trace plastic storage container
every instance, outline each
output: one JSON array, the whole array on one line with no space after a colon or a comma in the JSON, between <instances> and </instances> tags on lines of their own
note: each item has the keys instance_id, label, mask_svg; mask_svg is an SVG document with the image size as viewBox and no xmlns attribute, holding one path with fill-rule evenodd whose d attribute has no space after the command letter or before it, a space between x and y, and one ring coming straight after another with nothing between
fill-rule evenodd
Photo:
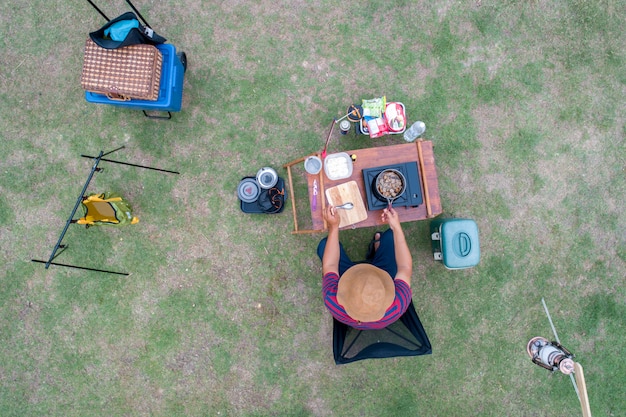
<instances>
[{"instance_id":1,"label":"plastic storage container","mask_svg":"<svg viewBox=\"0 0 626 417\"><path fill-rule=\"evenodd\" d=\"M107 98L106 95L85 91L85 97L88 102L100 104L105 104L138 110L150 111L179 112L182 107L182 100L185 66L177 54L174 45L168 44L159 44L155 46L163 54L162 71L158 97L157 101L142 100L118 101Z\"/></svg>"},{"instance_id":2,"label":"plastic storage container","mask_svg":"<svg viewBox=\"0 0 626 417\"><path fill-rule=\"evenodd\" d=\"M339 152L327 156L323 163L325 172L328 178L332 180L338 180L347 178L351 176L353 171L353 162L351 158L347 153L343 152Z\"/></svg>"}]
</instances>

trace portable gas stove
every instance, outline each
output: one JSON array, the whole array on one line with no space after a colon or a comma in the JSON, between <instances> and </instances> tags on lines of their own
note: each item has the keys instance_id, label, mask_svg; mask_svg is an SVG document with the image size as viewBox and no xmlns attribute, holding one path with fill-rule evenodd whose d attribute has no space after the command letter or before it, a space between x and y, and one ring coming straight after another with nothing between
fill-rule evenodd
<instances>
[{"instance_id":1,"label":"portable gas stove","mask_svg":"<svg viewBox=\"0 0 626 417\"><path fill-rule=\"evenodd\" d=\"M373 190L376 185L376 176L381 172L387 169L395 169L401 172L405 177L407 181L406 191L393 202L393 206L416 207L423 203L420 175L417 164L417 162L408 162L399 164L370 168L362 169L368 206L368 210L381 210L387 207L388 203L386 199L382 199L377 197Z\"/></svg>"}]
</instances>

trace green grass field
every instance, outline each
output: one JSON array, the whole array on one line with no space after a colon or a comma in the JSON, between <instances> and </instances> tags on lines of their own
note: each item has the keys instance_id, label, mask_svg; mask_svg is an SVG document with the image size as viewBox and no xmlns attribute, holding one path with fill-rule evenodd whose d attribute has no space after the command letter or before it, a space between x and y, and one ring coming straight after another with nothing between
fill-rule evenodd
<instances>
[{"instance_id":1,"label":"green grass field","mask_svg":"<svg viewBox=\"0 0 626 417\"><path fill-rule=\"evenodd\" d=\"M150 120L139 111L86 103L80 84L84 42L105 21L85 0L9 1L0 4L0 416L576 416L582 413L569 377L534 366L526 353L526 344L534 335L554 339L540 300L545 298L561 340L583 366L593 416L626 416L625 376L626 258L626 104L625 2L619 0L487 1L258 1L137 0L135 4L154 29L188 56L182 111L168 121ZM405 104L409 121L422 120L428 125L424 138L433 140L444 216L475 218L480 230L481 263L473 268L451 272L432 259L427 221L403 224L414 260L413 292L415 306L434 348L431 356L365 361L336 367L332 357L332 321L321 300L321 266L314 249L324 234L292 235L291 199L282 215L242 214L235 190L240 179L270 165L285 177L284 163L321 150L330 124L351 104L382 95ZM179 176L102 162L88 190L120 192L132 203L140 225L120 228L70 226L58 262L131 273L124 276L42 265L30 259L47 260L88 175L93 161L82 157L122 147L111 159L179 171ZM403 143L402 136L341 136L335 131L329 152ZM340 236L350 255L362 258L374 229L344 230ZM130 9L123 0L95 2L112 18Z\"/></svg>"}]
</instances>

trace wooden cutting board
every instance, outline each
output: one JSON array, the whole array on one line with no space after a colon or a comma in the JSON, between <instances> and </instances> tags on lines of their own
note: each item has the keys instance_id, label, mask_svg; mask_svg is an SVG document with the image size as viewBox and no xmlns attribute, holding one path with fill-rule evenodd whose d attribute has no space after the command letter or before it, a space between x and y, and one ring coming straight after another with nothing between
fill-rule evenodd
<instances>
[{"instance_id":1,"label":"wooden cutting board","mask_svg":"<svg viewBox=\"0 0 626 417\"><path fill-rule=\"evenodd\" d=\"M357 185L356 181L351 181L326 189L326 196L330 205L337 206L351 201L354 205L354 208L350 210L340 209L337 210L340 220L339 227L345 227L362 221L367 219L367 211L365 207L363 199Z\"/></svg>"}]
</instances>

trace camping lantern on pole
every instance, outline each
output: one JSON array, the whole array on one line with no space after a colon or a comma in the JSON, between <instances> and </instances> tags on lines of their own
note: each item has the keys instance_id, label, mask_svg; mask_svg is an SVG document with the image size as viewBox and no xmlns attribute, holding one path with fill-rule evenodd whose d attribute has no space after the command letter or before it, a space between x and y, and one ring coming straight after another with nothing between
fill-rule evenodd
<instances>
[{"instance_id":1,"label":"camping lantern on pole","mask_svg":"<svg viewBox=\"0 0 626 417\"><path fill-rule=\"evenodd\" d=\"M557 342L551 342L547 339L539 336L533 338L528 342L527 351L533 362L538 365L549 370L554 371L558 370L567 375L571 374L574 370L574 366L573 355L564 347Z\"/></svg>"},{"instance_id":2,"label":"camping lantern on pole","mask_svg":"<svg viewBox=\"0 0 626 417\"><path fill-rule=\"evenodd\" d=\"M542 303L554 335L556 341L552 342L545 338L538 336L531 339L527 345L527 351L533 363L552 371L558 370L569 376L580 403L583 417L591 417L591 412L587 392L583 369L581 364L573 360L574 355L563 346L561 345L551 317L544 299L542 298Z\"/></svg>"}]
</instances>

